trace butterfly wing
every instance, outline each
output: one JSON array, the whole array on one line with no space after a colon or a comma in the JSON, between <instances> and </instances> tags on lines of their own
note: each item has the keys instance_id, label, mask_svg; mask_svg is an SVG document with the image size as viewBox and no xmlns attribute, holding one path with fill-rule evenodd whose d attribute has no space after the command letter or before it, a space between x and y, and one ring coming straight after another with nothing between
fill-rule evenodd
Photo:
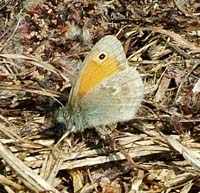
<instances>
[{"instance_id":1,"label":"butterfly wing","mask_svg":"<svg viewBox=\"0 0 200 193\"><path fill-rule=\"evenodd\" d=\"M79 74L79 75L72 89L69 100L69 105L73 112L79 111L80 103L82 98L89 93L103 81L109 77L114 75L118 73L124 69L128 67L128 66L125 54L122 46L120 42L115 36L109 35L103 38L94 46L89 54L85 59L83 63L83 67Z\"/></svg>"},{"instance_id":2,"label":"butterfly wing","mask_svg":"<svg viewBox=\"0 0 200 193\"><path fill-rule=\"evenodd\" d=\"M93 48L83 63L83 67L71 91L69 102L70 113L72 114L71 119L76 126L78 125L77 130L83 129L86 127L92 127L110 124L122 121L130 120L134 116L138 109L143 97L144 87L139 73L134 69L128 66L127 60L122 46L119 40L116 37L108 35L101 39Z\"/></svg>"},{"instance_id":3,"label":"butterfly wing","mask_svg":"<svg viewBox=\"0 0 200 193\"><path fill-rule=\"evenodd\" d=\"M106 125L110 124L129 120L133 118L139 107L143 98L144 92L144 86L140 74L134 69L128 66L126 69L111 77L103 81L97 86L85 95L81 100L80 107L84 114L87 123L87 127L93 127L101 125Z\"/></svg>"}]
</instances>

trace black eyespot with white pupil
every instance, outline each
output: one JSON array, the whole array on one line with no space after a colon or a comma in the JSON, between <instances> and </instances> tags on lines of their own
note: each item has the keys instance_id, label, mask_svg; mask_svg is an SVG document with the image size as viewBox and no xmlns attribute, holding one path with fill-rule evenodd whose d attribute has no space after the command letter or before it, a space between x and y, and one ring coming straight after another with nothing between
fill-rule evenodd
<instances>
[{"instance_id":1,"label":"black eyespot with white pupil","mask_svg":"<svg viewBox=\"0 0 200 193\"><path fill-rule=\"evenodd\" d=\"M103 52L99 54L98 59L101 60L105 59L106 57L106 53L103 53Z\"/></svg>"}]
</instances>

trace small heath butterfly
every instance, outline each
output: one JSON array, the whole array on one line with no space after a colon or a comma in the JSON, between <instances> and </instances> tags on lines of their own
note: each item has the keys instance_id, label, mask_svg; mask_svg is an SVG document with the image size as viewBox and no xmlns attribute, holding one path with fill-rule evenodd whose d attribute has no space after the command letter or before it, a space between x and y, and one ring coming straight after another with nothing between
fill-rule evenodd
<instances>
[{"instance_id":1,"label":"small heath butterfly","mask_svg":"<svg viewBox=\"0 0 200 193\"><path fill-rule=\"evenodd\" d=\"M119 40L115 36L107 35L97 42L85 59L81 70L73 86L72 87L68 103L65 107L61 107L57 113L56 117L56 121L65 125L67 129L73 132L80 132L87 128L113 124L119 122L127 121L133 118L136 113L137 112L143 98L144 92L144 86L140 74L133 68L128 66L128 64L124 50Z\"/></svg>"}]
</instances>

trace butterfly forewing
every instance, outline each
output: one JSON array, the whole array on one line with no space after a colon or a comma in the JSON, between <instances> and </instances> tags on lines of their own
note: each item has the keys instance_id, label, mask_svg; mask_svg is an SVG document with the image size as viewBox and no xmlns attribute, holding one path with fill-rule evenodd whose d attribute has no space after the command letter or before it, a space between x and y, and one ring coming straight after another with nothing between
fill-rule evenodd
<instances>
[{"instance_id":1,"label":"butterfly forewing","mask_svg":"<svg viewBox=\"0 0 200 193\"><path fill-rule=\"evenodd\" d=\"M111 57L107 57L103 62L99 63L98 62L98 61L93 60L89 60L86 67L85 68L81 78L80 81L78 92L78 95L81 97L88 93L89 92L97 86L104 80L109 77L120 72L122 69L120 66L119 61L117 61L114 57L110 56Z\"/></svg>"},{"instance_id":2,"label":"butterfly forewing","mask_svg":"<svg viewBox=\"0 0 200 193\"><path fill-rule=\"evenodd\" d=\"M101 39L93 48L89 54L85 59L83 63L83 67L72 89L72 91L70 97L69 103L73 111L75 111L79 108L80 100L83 96L90 92L96 87L104 80L128 67L128 66L125 54L122 46L120 42L116 37L109 35Z\"/></svg>"}]
</instances>

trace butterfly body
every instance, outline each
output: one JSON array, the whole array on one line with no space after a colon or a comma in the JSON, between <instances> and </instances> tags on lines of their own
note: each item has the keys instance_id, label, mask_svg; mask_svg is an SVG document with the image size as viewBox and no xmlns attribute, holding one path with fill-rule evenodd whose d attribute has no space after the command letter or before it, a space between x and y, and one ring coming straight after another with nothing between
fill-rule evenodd
<instances>
[{"instance_id":1,"label":"butterfly body","mask_svg":"<svg viewBox=\"0 0 200 193\"><path fill-rule=\"evenodd\" d=\"M134 117L139 107L144 95L144 86L140 74L133 68L128 66L127 60L122 46L119 40L115 36L108 35L101 39L93 48L89 54L85 59L83 63L83 66L77 79L71 90L68 105L60 109L57 117L57 121L65 124L68 129L75 128L74 131L77 132L82 131L86 128L97 127L95 126L106 125L129 120Z\"/></svg>"}]
</instances>

